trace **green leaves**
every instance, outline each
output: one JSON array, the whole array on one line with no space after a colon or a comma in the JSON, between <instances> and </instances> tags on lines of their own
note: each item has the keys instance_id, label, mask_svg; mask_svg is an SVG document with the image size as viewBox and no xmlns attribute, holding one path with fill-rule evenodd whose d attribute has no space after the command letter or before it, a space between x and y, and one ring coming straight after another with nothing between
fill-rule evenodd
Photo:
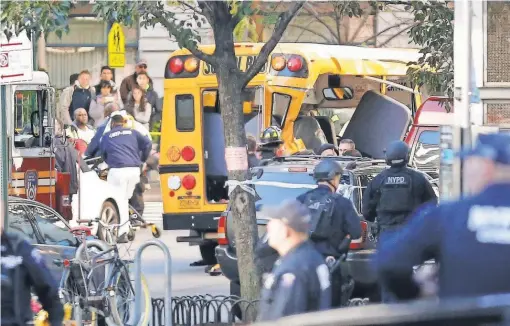
<instances>
[{"instance_id":1,"label":"green leaves","mask_svg":"<svg viewBox=\"0 0 510 326\"><path fill-rule=\"evenodd\" d=\"M19 35L22 31L26 32L29 38L32 36L37 38L43 33L55 32L58 37L69 31L68 20L69 11L72 7L71 1L67 0L61 1L1 1L0 13L0 23L1 29L9 39L14 35Z\"/></svg>"},{"instance_id":2,"label":"green leaves","mask_svg":"<svg viewBox=\"0 0 510 326\"><path fill-rule=\"evenodd\" d=\"M411 40L422 47L420 51L423 55L418 61L419 68L410 68L408 71L409 76L415 84L420 86L425 85L431 93L440 93L452 98L454 92L453 75L453 20L454 16L453 7L449 6L450 1L411 1L410 5L415 18L414 20L418 23L409 30L409 35Z\"/></svg>"}]
</instances>

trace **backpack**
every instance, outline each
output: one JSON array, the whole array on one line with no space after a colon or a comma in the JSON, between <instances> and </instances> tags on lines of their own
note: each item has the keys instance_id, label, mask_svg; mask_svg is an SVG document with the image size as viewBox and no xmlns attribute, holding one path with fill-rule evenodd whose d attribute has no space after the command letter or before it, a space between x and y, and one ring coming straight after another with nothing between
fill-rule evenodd
<instances>
[{"instance_id":1,"label":"backpack","mask_svg":"<svg viewBox=\"0 0 510 326\"><path fill-rule=\"evenodd\" d=\"M307 206L310 211L311 218L310 239L313 241L322 241L330 239L332 232L332 218L335 200L335 194L333 193L324 194L320 193L320 194L315 191L310 191L305 197L303 204Z\"/></svg>"}]
</instances>

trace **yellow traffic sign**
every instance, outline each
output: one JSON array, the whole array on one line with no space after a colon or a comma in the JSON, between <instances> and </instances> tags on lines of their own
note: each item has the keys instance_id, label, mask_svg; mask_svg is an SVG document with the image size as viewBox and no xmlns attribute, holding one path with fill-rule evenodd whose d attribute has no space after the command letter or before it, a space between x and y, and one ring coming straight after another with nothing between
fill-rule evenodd
<instances>
[{"instance_id":1,"label":"yellow traffic sign","mask_svg":"<svg viewBox=\"0 0 510 326\"><path fill-rule=\"evenodd\" d=\"M121 68L125 66L125 37L121 25L118 23L114 23L112 26L110 31L108 35L108 65L113 68Z\"/></svg>"}]
</instances>

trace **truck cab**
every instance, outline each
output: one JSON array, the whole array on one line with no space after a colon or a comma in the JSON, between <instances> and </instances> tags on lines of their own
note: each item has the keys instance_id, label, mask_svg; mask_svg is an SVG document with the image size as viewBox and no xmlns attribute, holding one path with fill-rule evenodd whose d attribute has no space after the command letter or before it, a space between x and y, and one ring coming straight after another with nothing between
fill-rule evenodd
<instances>
[{"instance_id":1,"label":"truck cab","mask_svg":"<svg viewBox=\"0 0 510 326\"><path fill-rule=\"evenodd\" d=\"M66 217L70 213L70 209L66 212L66 204L69 200L68 193L57 190L57 178L61 179L63 185L68 184L69 176L63 175L59 176L55 168L55 161L53 143L54 132L55 90L50 85L48 73L38 71L33 73L33 78L29 81L17 82L6 86L6 98L8 141L8 153L11 164L9 179L9 195L25 198L43 203L57 210Z\"/></svg>"},{"instance_id":2,"label":"truck cab","mask_svg":"<svg viewBox=\"0 0 510 326\"><path fill-rule=\"evenodd\" d=\"M454 125L453 106L451 102L449 108L446 102L448 98L442 97L430 97L418 108L409 131L405 139L411 150L410 157L410 165L415 168L428 174L434 178L439 178L440 142L440 126L445 125Z\"/></svg>"}]
</instances>

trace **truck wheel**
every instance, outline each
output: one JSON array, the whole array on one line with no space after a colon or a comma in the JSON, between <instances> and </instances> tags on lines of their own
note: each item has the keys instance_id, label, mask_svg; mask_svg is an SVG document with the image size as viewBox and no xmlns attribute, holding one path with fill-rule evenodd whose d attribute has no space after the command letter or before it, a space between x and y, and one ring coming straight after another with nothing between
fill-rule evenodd
<instances>
[{"instance_id":1,"label":"truck wheel","mask_svg":"<svg viewBox=\"0 0 510 326\"><path fill-rule=\"evenodd\" d=\"M103 203L100 216L102 222L106 224L119 224L120 219L119 214L114 204L108 201ZM107 233L105 229L99 223L98 230L98 234L99 239L108 243L108 241L113 241L113 239L107 239Z\"/></svg>"},{"instance_id":2,"label":"truck wheel","mask_svg":"<svg viewBox=\"0 0 510 326\"><path fill-rule=\"evenodd\" d=\"M208 265L212 265L216 264L215 248L217 244L215 243L208 243L199 246L202 259Z\"/></svg>"}]
</instances>

